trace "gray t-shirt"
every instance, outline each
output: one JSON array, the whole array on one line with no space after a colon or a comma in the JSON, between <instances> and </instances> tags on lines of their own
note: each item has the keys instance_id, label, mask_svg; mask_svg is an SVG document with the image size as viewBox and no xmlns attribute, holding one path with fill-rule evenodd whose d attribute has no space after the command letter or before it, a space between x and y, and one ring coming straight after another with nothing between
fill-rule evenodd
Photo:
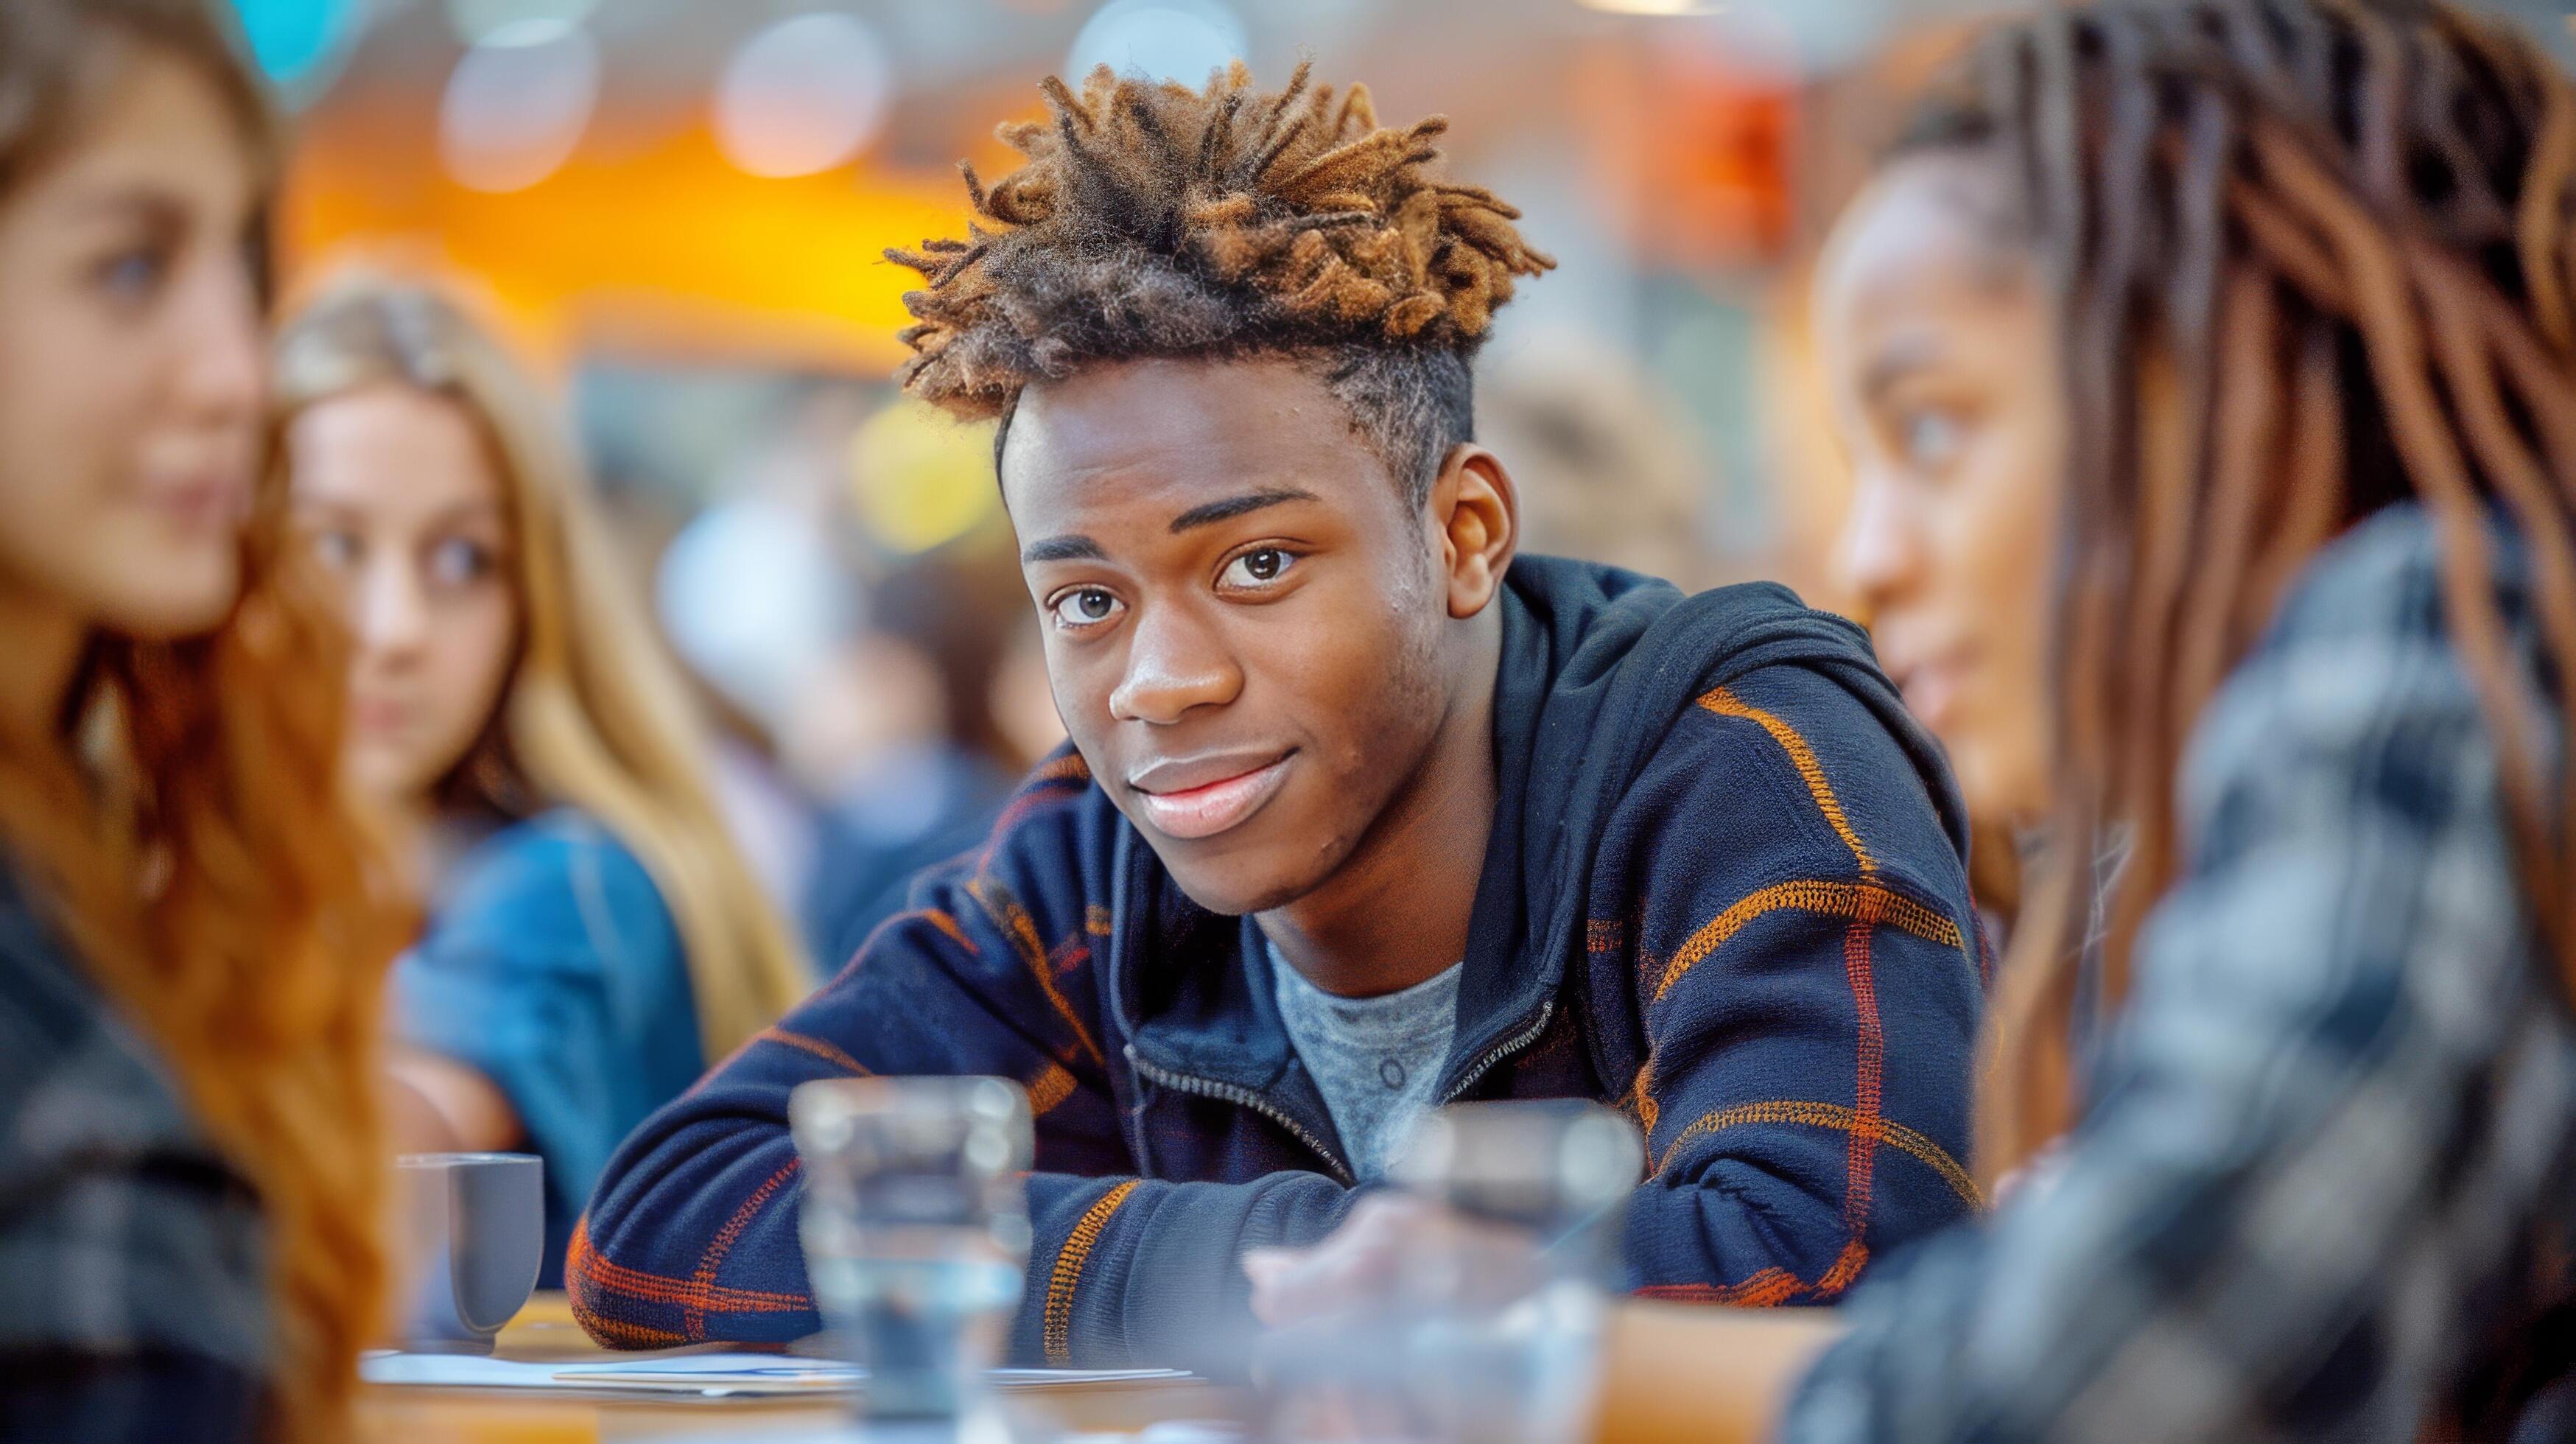
<instances>
[{"instance_id":1,"label":"gray t-shirt","mask_svg":"<svg viewBox=\"0 0 2576 1444\"><path fill-rule=\"evenodd\" d=\"M1277 1003L1296 1052L1324 1096L1355 1177L1364 1183L1379 1180L1414 1122L1430 1105L1454 1040L1462 963L1406 990L1370 998L1347 998L1323 992L1300 973L1271 946Z\"/></svg>"}]
</instances>

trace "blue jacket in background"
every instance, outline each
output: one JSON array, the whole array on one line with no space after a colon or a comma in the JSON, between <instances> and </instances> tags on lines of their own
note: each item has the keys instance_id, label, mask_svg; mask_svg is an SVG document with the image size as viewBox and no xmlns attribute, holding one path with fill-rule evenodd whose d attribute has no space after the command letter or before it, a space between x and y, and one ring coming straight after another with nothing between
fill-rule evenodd
<instances>
[{"instance_id":1,"label":"blue jacket in background","mask_svg":"<svg viewBox=\"0 0 2576 1444\"><path fill-rule=\"evenodd\" d=\"M527 1130L527 1147L545 1160L548 1251L540 1286L560 1286L565 1250L584 1201L620 1140L696 1080L706 1065L683 945L659 890L636 858L603 827L579 811L560 808L482 839L452 868L428 929L394 969L392 1032L401 1041L469 1065L488 1076L510 1100Z\"/></svg>"},{"instance_id":2,"label":"blue jacket in background","mask_svg":"<svg viewBox=\"0 0 2576 1444\"><path fill-rule=\"evenodd\" d=\"M1618 1103L1648 1134L1650 1167L1627 1212L1626 1265L1637 1290L1754 1305L1832 1300L1890 1248L1967 1214L1977 1197L1963 1167L1981 986L1964 873L1965 820L1936 746L1904 712L1859 629L1763 584L1693 596L1608 568L1524 556L1508 572L1495 714L1498 802L1474 912L1443 1099L1580 1097ZM1197 908L1070 753L1037 771L981 850L920 878L909 911L878 930L834 980L629 1139L605 1173L566 1274L578 1317L603 1342L640 1347L703 1339L784 1340L819 1328L796 1232L799 1164L785 1124L788 1092L802 1081L862 1074L998 1074L1024 1083L1038 1115L1037 1169L1027 1187L1035 1240L1012 1350L1025 1361L1219 1364L1250 1329L1242 1250L1321 1239L1356 1198L1329 1112L1282 1030L1255 924Z\"/></svg>"}]
</instances>

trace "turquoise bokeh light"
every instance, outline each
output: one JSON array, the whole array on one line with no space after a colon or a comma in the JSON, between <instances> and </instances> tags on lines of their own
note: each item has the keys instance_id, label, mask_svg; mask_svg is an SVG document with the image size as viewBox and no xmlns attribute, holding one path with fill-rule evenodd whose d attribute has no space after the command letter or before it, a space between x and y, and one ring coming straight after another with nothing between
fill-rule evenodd
<instances>
[{"instance_id":1,"label":"turquoise bokeh light","mask_svg":"<svg viewBox=\"0 0 2576 1444\"><path fill-rule=\"evenodd\" d=\"M291 95L304 95L327 86L345 56L363 19L364 0L233 0L254 58L271 81Z\"/></svg>"}]
</instances>

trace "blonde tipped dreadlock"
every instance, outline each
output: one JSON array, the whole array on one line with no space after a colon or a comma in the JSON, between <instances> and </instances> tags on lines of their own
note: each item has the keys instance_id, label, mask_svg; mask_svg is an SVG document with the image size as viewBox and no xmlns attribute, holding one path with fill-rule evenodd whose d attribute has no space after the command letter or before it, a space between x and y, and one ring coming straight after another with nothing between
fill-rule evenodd
<instances>
[{"instance_id":1,"label":"blonde tipped dreadlock","mask_svg":"<svg viewBox=\"0 0 2576 1444\"><path fill-rule=\"evenodd\" d=\"M2550 770L2535 725L2555 730L2562 758L2576 750L2576 324L2576 85L2522 36L2434 0L2109 0L1994 31L1958 91L1927 114L1907 148L1991 154L2020 187L2028 232L2056 301L2071 421L2056 628L2057 812L2051 835L2069 844L2038 886L1997 989L2000 1060L1980 1107L1989 1172L2017 1163L2071 1122L2074 1106L2066 1027L2089 906L2081 843L2116 825L2135 841L2105 908L2103 1005L2120 999L2139 925L2181 866L2173 787L2188 730L2302 565L2348 523L2411 494L2440 531L2445 622L2495 738L2521 890L2564 985L2576 997L2576 767ZM2511 657L2497 602L2486 523L2495 510L2513 519L2533 557L2538 628L2554 694L2543 698Z\"/></svg>"},{"instance_id":2,"label":"blonde tipped dreadlock","mask_svg":"<svg viewBox=\"0 0 2576 1444\"><path fill-rule=\"evenodd\" d=\"M1145 358L1280 354L1314 358L1392 471L1418 489L1451 443L1467 439L1471 399L1467 363L1515 281L1554 266L1517 233L1519 212L1485 190L1432 177L1445 118L1381 127L1364 86L1313 85L1303 64L1283 91L1260 94L1240 61L1201 90L1094 71L1078 96L1055 78L1043 82L1052 120L1003 125L998 134L1029 160L989 188L961 164L977 216L966 240L938 239L888 257L923 273L929 285L904 297L917 322L900 335L916 352L901 374L909 391L965 418L1006 417L1025 384L1066 377L1084 364Z\"/></svg>"}]
</instances>

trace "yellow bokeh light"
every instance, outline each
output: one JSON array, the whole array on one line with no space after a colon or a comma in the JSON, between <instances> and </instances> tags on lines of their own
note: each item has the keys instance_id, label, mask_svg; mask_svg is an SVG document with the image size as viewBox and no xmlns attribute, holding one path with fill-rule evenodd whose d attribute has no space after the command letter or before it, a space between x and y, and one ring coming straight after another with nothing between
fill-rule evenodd
<instances>
[{"instance_id":1,"label":"yellow bokeh light","mask_svg":"<svg viewBox=\"0 0 2576 1444\"><path fill-rule=\"evenodd\" d=\"M869 534L888 549L905 554L922 553L964 537L997 516L1001 505L993 470L993 425L959 423L925 404L907 399L890 405L858 428L849 445L847 479L852 508Z\"/></svg>"}]
</instances>

